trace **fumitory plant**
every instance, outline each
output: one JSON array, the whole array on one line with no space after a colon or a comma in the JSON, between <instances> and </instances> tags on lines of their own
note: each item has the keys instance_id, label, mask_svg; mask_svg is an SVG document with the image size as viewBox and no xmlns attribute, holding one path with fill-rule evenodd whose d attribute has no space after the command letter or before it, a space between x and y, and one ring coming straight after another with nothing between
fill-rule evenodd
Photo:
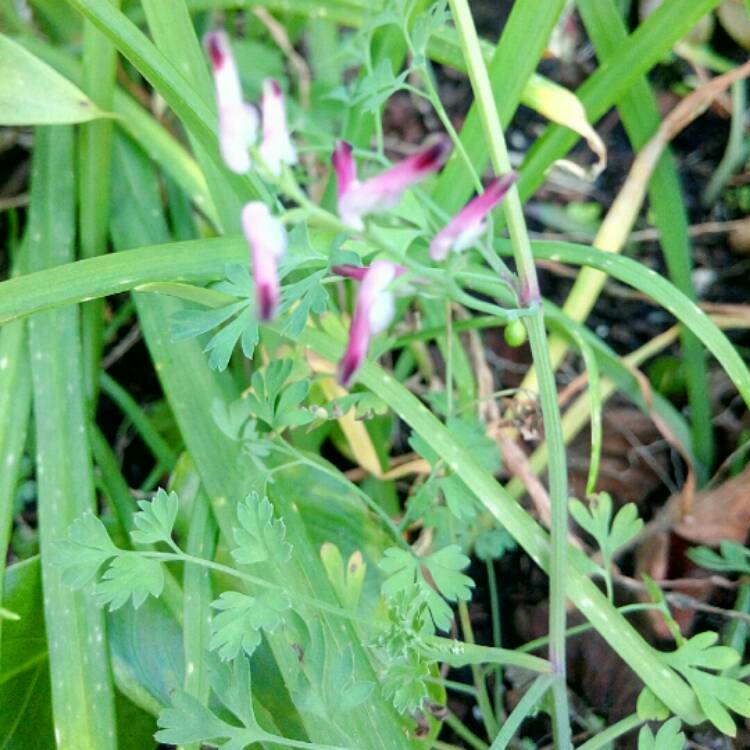
<instances>
[{"instance_id":1,"label":"fumitory plant","mask_svg":"<svg viewBox=\"0 0 750 750\"><path fill-rule=\"evenodd\" d=\"M732 0L665 0L647 7L615 0L516 0L491 7L505 19L500 37L481 21L481 0L0 0L0 158L9 168L0 185L0 525L0 744L5 748L309 748L313 750L496 750L536 746L596 750L632 740L642 750L745 741L750 700L744 656L750 595L745 530L708 512L728 470L745 473L750 374L742 355L747 316L741 305L701 304L695 281L718 273L693 274L690 240L715 229L689 229L686 200L669 143L698 118L732 118L726 153L698 171L713 175L702 197L711 219L733 217L743 204L744 124L746 63L730 40L690 34L743 5ZM614 481L619 432L628 435L627 469L646 463L658 478ZM639 306L622 334L624 311L586 325L601 293Z\"/></svg>"}]
</instances>

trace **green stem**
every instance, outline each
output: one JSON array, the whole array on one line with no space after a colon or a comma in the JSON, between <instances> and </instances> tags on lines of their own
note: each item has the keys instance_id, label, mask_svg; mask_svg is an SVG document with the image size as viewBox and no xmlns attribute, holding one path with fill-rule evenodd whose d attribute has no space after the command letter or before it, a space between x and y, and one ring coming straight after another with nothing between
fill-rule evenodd
<instances>
[{"instance_id":1,"label":"green stem","mask_svg":"<svg viewBox=\"0 0 750 750\"><path fill-rule=\"evenodd\" d=\"M446 404L446 416L450 419L453 414L453 319L452 308L450 300L446 299L445 306L446 353L445 360L445 372Z\"/></svg>"},{"instance_id":2,"label":"green stem","mask_svg":"<svg viewBox=\"0 0 750 750\"><path fill-rule=\"evenodd\" d=\"M577 750L599 750L599 748L607 747L614 740L627 733L632 731L642 724L643 720L634 713L609 727L579 746Z\"/></svg>"},{"instance_id":3,"label":"green stem","mask_svg":"<svg viewBox=\"0 0 750 750\"><path fill-rule=\"evenodd\" d=\"M209 560L184 553L175 545L169 545L176 549L175 553L142 551L134 552L122 550L122 554L137 554L147 558L158 560L165 562L174 561L190 563L220 572L226 575L252 584L259 587L279 591L284 590L282 586L255 575L244 573L229 566ZM352 621L358 623L364 627L368 627L372 625L371 621L366 621L351 612L339 607L328 605L317 599L296 595L297 601Z\"/></svg>"},{"instance_id":4,"label":"green stem","mask_svg":"<svg viewBox=\"0 0 750 750\"><path fill-rule=\"evenodd\" d=\"M550 452L549 477L552 523L551 544L549 624L550 636L550 660L559 677L553 684L554 705L553 718L555 741L557 748L568 748L571 744L568 705L565 678L565 664L566 588L565 571L567 551L567 471L565 449L553 371L550 362L535 266L518 190L514 185L503 203L521 286L521 303L537 310L528 319L527 324L534 363L539 374L541 403L546 438ZM498 173L508 172L511 168L508 152L480 45L467 0L450 0L450 6L478 107L493 164Z\"/></svg>"},{"instance_id":5,"label":"green stem","mask_svg":"<svg viewBox=\"0 0 750 750\"><path fill-rule=\"evenodd\" d=\"M645 604L638 604L626 605L617 609L618 613L623 614L649 610L662 610L661 604ZM516 651L526 653L534 651L544 647L549 643L549 637L545 636L528 642L517 647ZM582 623L582 624L566 629L566 639L594 629L594 626L589 623Z\"/></svg>"},{"instance_id":6,"label":"green stem","mask_svg":"<svg viewBox=\"0 0 750 750\"><path fill-rule=\"evenodd\" d=\"M502 644L502 634L499 601L497 590L497 582L493 560L489 558L486 562L492 626L493 645L499 649ZM495 665L493 669L494 677L494 699L495 715L498 723L502 724L505 718L505 713L503 705L503 671L501 665Z\"/></svg>"},{"instance_id":7,"label":"green stem","mask_svg":"<svg viewBox=\"0 0 750 750\"><path fill-rule=\"evenodd\" d=\"M406 84L405 89L429 101L439 119L445 128L455 147L462 159L477 190L482 190L482 183L459 135L455 129L449 116L442 103L431 72L427 64L415 68L424 83L425 91ZM406 39L413 57L416 53L411 46L411 42L407 34Z\"/></svg>"},{"instance_id":8,"label":"green stem","mask_svg":"<svg viewBox=\"0 0 750 750\"><path fill-rule=\"evenodd\" d=\"M508 745L524 720L534 709L536 705L544 694L557 678L551 675L540 675L531 685L510 715L492 744L490 750L504 750Z\"/></svg>"},{"instance_id":9,"label":"green stem","mask_svg":"<svg viewBox=\"0 0 750 750\"><path fill-rule=\"evenodd\" d=\"M489 746L472 732L453 714L449 713L445 718L445 722L454 732L457 735L467 743L467 745L475 750L489 750Z\"/></svg>"},{"instance_id":10,"label":"green stem","mask_svg":"<svg viewBox=\"0 0 750 750\"><path fill-rule=\"evenodd\" d=\"M477 703L485 728L490 738L496 736L499 730L494 714L487 690L486 681L482 672L478 665L472 663L471 670L476 690ZM465 641L471 645L475 645L473 631L466 602L459 600L458 605L459 617Z\"/></svg>"}]
</instances>

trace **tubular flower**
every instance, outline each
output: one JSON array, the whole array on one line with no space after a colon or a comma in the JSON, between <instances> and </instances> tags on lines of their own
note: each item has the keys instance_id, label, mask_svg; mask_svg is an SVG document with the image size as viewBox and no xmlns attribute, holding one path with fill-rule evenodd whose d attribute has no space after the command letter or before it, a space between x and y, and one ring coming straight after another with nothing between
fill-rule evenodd
<instances>
[{"instance_id":1,"label":"tubular flower","mask_svg":"<svg viewBox=\"0 0 750 750\"><path fill-rule=\"evenodd\" d=\"M242 213L243 230L251 250L253 275L258 316L262 321L270 321L274 316L280 299L280 290L277 267L278 261L285 254L287 246L287 237L283 224L272 216L267 206L261 202L250 202L244 206Z\"/></svg>"},{"instance_id":2,"label":"tubular flower","mask_svg":"<svg viewBox=\"0 0 750 750\"><path fill-rule=\"evenodd\" d=\"M271 79L264 80L261 105L263 122L263 138L260 148L260 152L265 164L271 173L276 176L280 176L282 163L290 165L295 164L297 159L295 147L291 141L287 125L284 98L279 84Z\"/></svg>"},{"instance_id":3,"label":"tubular flower","mask_svg":"<svg viewBox=\"0 0 750 750\"><path fill-rule=\"evenodd\" d=\"M472 199L433 239L430 244L430 255L433 260L440 261L444 260L451 250L458 253L472 246L486 229L485 218L504 197L517 178L517 174L513 171L495 179L485 188L484 192Z\"/></svg>"},{"instance_id":4,"label":"tubular flower","mask_svg":"<svg viewBox=\"0 0 750 750\"><path fill-rule=\"evenodd\" d=\"M342 141L337 142L332 160L337 179L338 211L343 222L353 229L359 230L363 228L362 217L366 215L393 207L397 204L403 192L410 186L436 171L442 166L450 150L450 140L444 137L432 145L403 160L393 167L370 179L361 182L357 180L351 145Z\"/></svg>"},{"instance_id":5,"label":"tubular flower","mask_svg":"<svg viewBox=\"0 0 750 750\"><path fill-rule=\"evenodd\" d=\"M247 171L251 164L247 148L256 141L258 126L258 114L254 107L244 102L237 67L232 55L227 35L222 31L212 31L205 36L204 42L211 60L215 83L219 124L219 143L222 156L228 167L233 171L240 174Z\"/></svg>"},{"instance_id":6,"label":"tubular flower","mask_svg":"<svg viewBox=\"0 0 750 750\"><path fill-rule=\"evenodd\" d=\"M349 387L355 374L365 360L371 337L385 330L392 320L395 312L395 302L394 293L388 289L389 285L406 270L402 266L387 260L377 260L368 267L342 266L335 267L334 271L361 281L350 329L347 348L339 364L338 380L342 386Z\"/></svg>"}]
</instances>

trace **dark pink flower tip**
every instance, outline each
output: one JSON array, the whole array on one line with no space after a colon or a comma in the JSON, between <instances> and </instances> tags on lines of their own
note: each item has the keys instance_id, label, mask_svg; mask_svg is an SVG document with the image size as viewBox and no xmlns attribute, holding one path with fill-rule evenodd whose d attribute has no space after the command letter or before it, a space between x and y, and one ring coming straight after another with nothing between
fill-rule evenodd
<instances>
[{"instance_id":1,"label":"dark pink flower tip","mask_svg":"<svg viewBox=\"0 0 750 750\"><path fill-rule=\"evenodd\" d=\"M354 376L364 360L364 356L361 357L348 351L339 363L337 379L338 383L343 387L348 389L351 386Z\"/></svg>"},{"instance_id":2,"label":"dark pink flower tip","mask_svg":"<svg viewBox=\"0 0 750 750\"><path fill-rule=\"evenodd\" d=\"M228 44L224 31L213 31L206 34L204 38L204 43L212 63L213 69L218 69L222 67L226 58L226 51Z\"/></svg>"},{"instance_id":3,"label":"dark pink flower tip","mask_svg":"<svg viewBox=\"0 0 750 750\"><path fill-rule=\"evenodd\" d=\"M368 270L366 266L355 266L351 264L334 265L331 270L337 275L353 279L358 281L362 281Z\"/></svg>"},{"instance_id":4,"label":"dark pink flower tip","mask_svg":"<svg viewBox=\"0 0 750 750\"><path fill-rule=\"evenodd\" d=\"M356 179L356 165L352 154L353 150L352 146L346 141L339 140L336 144L332 157L332 163L336 175L337 185L337 195L339 198L348 190L350 186Z\"/></svg>"},{"instance_id":5,"label":"dark pink flower tip","mask_svg":"<svg viewBox=\"0 0 750 750\"><path fill-rule=\"evenodd\" d=\"M452 146L450 139L445 136L441 136L435 143L411 157L414 161L414 168L419 171L428 173L439 169L446 160L451 150Z\"/></svg>"},{"instance_id":6,"label":"dark pink flower tip","mask_svg":"<svg viewBox=\"0 0 750 750\"><path fill-rule=\"evenodd\" d=\"M482 193L473 199L435 236L430 244L430 254L433 260L440 261L444 260L450 251L461 252L474 244L485 229L484 221L493 208L504 198L510 188L517 179L517 173L512 171L491 181Z\"/></svg>"},{"instance_id":7,"label":"dark pink flower tip","mask_svg":"<svg viewBox=\"0 0 750 750\"><path fill-rule=\"evenodd\" d=\"M354 229L363 229L363 216L391 208L397 204L403 192L412 185L420 181L440 168L446 159L451 147L450 139L442 135L436 142L405 159L389 169L363 182L353 179L347 183L344 190L339 191L338 202L338 210L343 222Z\"/></svg>"},{"instance_id":8,"label":"dark pink flower tip","mask_svg":"<svg viewBox=\"0 0 750 750\"><path fill-rule=\"evenodd\" d=\"M258 316L261 321L267 322L273 320L279 301L279 291L278 286L266 283L267 284L258 284L256 292L258 299Z\"/></svg>"},{"instance_id":9,"label":"dark pink flower tip","mask_svg":"<svg viewBox=\"0 0 750 750\"><path fill-rule=\"evenodd\" d=\"M285 229L279 220L273 217L265 204L255 201L245 205L242 212L243 229L251 250L252 268L258 318L263 321L272 320L275 315L280 296L280 289L277 266L286 251L287 239Z\"/></svg>"},{"instance_id":10,"label":"dark pink flower tip","mask_svg":"<svg viewBox=\"0 0 750 750\"><path fill-rule=\"evenodd\" d=\"M342 264L331 267L335 274L358 281L363 281L371 266L357 266L350 264ZM399 264L389 262L394 271L394 278L397 278L406 272L406 268Z\"/></svg>"}]
</instances>

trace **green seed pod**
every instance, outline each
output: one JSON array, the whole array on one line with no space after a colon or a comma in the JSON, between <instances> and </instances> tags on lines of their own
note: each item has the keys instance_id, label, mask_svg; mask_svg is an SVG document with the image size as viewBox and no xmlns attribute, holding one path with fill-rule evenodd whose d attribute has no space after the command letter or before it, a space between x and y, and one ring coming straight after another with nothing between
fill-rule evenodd
<instances>
[{"instance_id":1,"label":"green seed pod","mask_svg":"<svg viewBox=\"0 0 750 750\"><path fill-rule=\"evenodd\" d=\"M506 326L504 330L504 338L506 343L510 346L515 348L521 346L526 342L527 336L526 328L520 319L515 319Z\"/></svg>"}]
</instances>

